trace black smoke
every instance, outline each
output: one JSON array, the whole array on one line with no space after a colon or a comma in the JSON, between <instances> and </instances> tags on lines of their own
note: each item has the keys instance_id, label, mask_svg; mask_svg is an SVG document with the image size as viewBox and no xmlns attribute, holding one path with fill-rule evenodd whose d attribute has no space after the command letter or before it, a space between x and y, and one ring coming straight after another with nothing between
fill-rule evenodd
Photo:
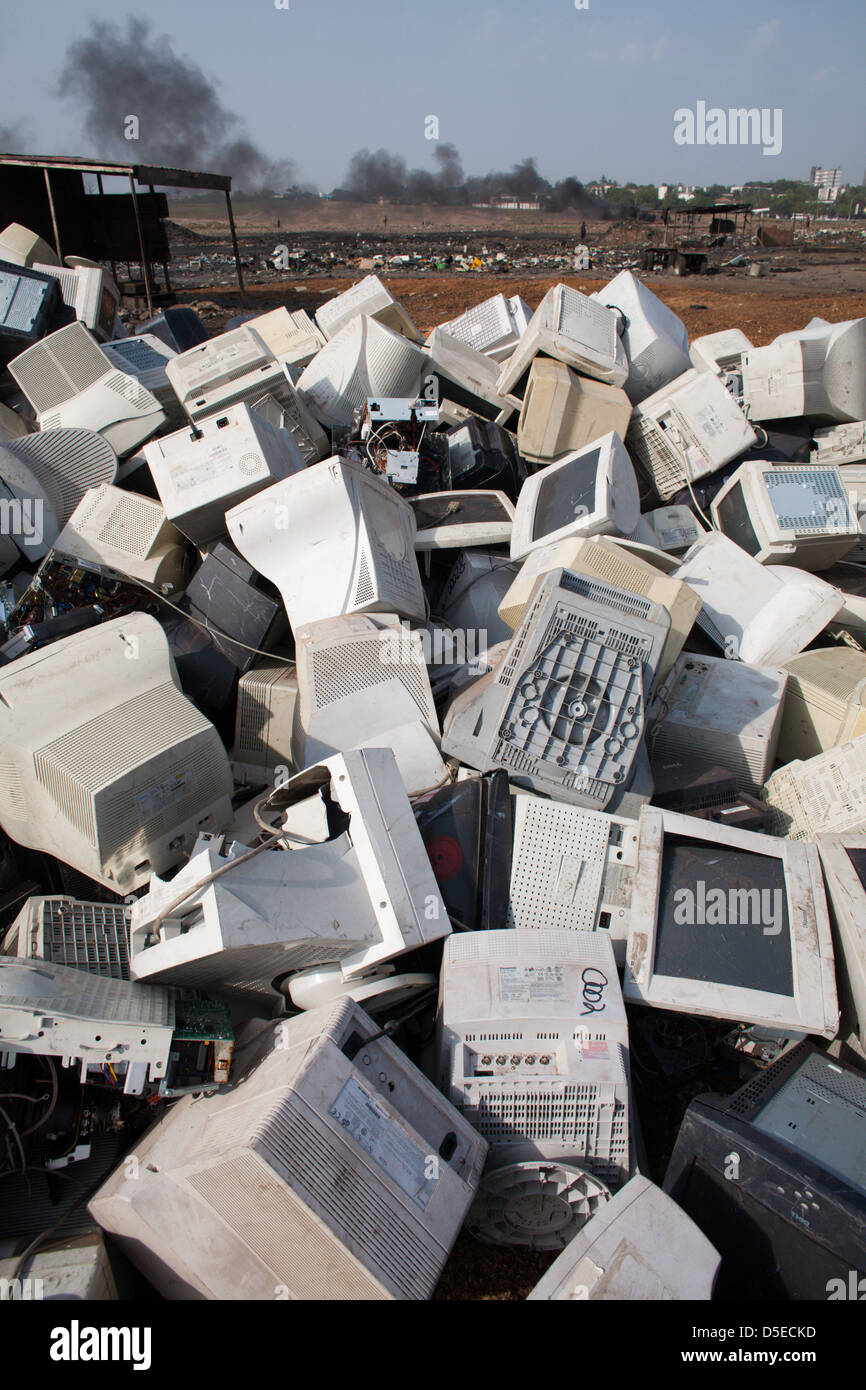
<instances>
[{"instance_id":1,"label":"black smoke","mask_svg":"<svg viewBox=\"0 0 866 1390\"><path fill-rule=\"evenodd\" d=\"M192 61L174 52L169 38L152 35L148 20L130 17L125 26L94 21L89 32L69 45L58 81L58 93L75 101L83 112L83 129L93 144L93 157L230 174L236 192L282 192L296 180L296 167L292 159L272 160L248 138L242 119L223 104L215 82ZM139 119L139 138L131 141L124 136L126 118L132 114Z\"/></svg>"}]
</instances>

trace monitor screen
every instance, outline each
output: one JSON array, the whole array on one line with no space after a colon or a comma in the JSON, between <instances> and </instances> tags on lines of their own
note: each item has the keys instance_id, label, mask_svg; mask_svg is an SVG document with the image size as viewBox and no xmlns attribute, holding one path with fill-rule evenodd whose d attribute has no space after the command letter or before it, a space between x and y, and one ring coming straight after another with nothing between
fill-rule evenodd
<instances>
[{"instance_id":1,"label":"monitor screen","mask_svg":"<svg viewBox=\"0 0 866 1390\"><path fill-rule=\"evenodd\" d=\"M569 467L558 469L544 480L539 491L533 522L532 540L536 541L563 528L572 520L594 513L596 506L596 483L601 450L597 449L584 454Z\"/></svg>"},{"instance_id":2,"label":"monitor screen","mask_svg":"<svg viewBox=\"0 0 866 1390\"><path fill-rule=\"evenodd\" d=\"M719 523L725 535L735 542L750 555L756 555L762 548L752 524L745 498L742 483L735 486L715 505Z\"/></svg>"},{"instance_id":3,"label":"monitor screen","mask_svg":"<svg viewBox=\"0 0 866 1390\"><path fill-rule=\"evenodd\" d=\"M660 881L659 912L654 971L663 976L693 979L792 997L794 992L790 930L784 869L782 859L666 833L664 840Z\"/></svg>"},{"instance_id":4,"label":"monitor screen","mask_svg":"<svg viewBox=\"0 0 866 1390\"><path fill-rule=\"evenodd\" d=\"M862 848L847 848L846 851L863 888L866 893L866 849Z\"/></svg>"}]
</instances>

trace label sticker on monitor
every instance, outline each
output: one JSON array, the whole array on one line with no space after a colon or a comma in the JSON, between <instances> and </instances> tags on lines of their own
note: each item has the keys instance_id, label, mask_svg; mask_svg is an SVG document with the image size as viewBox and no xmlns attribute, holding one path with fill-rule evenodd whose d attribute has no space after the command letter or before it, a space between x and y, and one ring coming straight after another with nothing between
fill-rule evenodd
<instances>
[{"instance_id":1,"label":"label sticker on monitor","mask_svg":"<svg viewBox=\"0 0 866 1390\"><path fill-rule=\"evenodd\" d=\"M206 453L197 455L195 464L190 464L188 460L181 459L169 466L170 477L177 492L181 492L199 487L223 474L231 472L234 466L234 457L232 451L221 442L209 447Z\"/></svg>"},{"instance_id":2,"label":"label sticker on monitor","mask_svg":"<svg viewBox=\"0 0 866 1390\"><path fill-rule=\"evenodd\" d=\"M328 1111L371 1158L406 1194L421 1210L425 1210L438 1180L438 1166L431 1155L425 1153L388 1114L382 1105L351 1077L345 1084Z\"/></svg>"},{"instance_id":3,"label":"label sticker on monitor","mask_svg":"<svg viewBox=\"0 0 866 1390\"><path fill-rule=\"evenodd\" d=\"M186 794L191 778L189 771L177 773L138 795L137 802L142 819L146 821L181 799Z\"/></svg>"},{"instance_id":4,"label":"label sticker on monitor","mask_svg":"<svg viewBox=\"0 0 866 1390\"><path fill-rule=\"evenodd\" d=\"M531 1002L539 1000L550 1000L569 1004L571 997L568 990L564 968L555 964L534 966L511 966L499 968L499 997L502 1002Z\"/></svg>"}]
</instances>

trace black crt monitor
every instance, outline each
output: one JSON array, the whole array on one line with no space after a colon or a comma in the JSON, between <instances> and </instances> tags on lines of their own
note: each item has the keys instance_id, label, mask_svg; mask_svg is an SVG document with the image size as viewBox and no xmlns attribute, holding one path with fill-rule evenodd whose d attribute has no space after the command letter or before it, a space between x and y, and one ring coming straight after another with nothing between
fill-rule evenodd
<instances>
[{"instance_id":1,"label":"black crt monitor","mask_svg":"<svg viewBox=\"0 0 866 1390\"><path fill-rule=\"evenodd\" d=\"M850 1292L866 1274L866 1075L831 1058L810 1043L800 1043L730 1097L700 1095L687 1109L665 1176L664 1189L688 1213L723 1257L715 1298L726 1300L837 1300L859 1296Z\"/></svg>"},{"instance_id":2,"label":"black crt monitor","mask_svg":"<svg viewBox=\"0 0 866 1390\"><path fill-rule=\"evenodd\" d=\"M508 908L512 850L512 805L507 774L499 769L490 774L465 779L442 789L415 807L416 820L453 928L467 930L499 929L505 926Z\"/></svg>"}]
</instances>

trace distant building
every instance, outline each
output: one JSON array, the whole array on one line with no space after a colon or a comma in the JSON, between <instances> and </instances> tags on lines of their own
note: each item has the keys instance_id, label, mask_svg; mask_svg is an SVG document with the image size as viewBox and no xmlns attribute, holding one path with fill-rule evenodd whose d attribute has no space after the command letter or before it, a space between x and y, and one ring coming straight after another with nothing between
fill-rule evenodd
<instances>
[{"instance_id":1,"label":"distant building","mask_svg":"<svg viewBox=\"0 0 866 1390\"><path fill-rule=\"evenodd\" d=\"M841 169L830 169L813 166L810 172L810 183L818 189L818 202L831 203L836 201L842 189Z\"/></svg>"},{"instance_id":2,"label":"distant building","mask_svg":"<svg viewBox=\"0 0 866 1390\"><path fill-rule=\"evenodd\" d=\"M658 186L657 192L659 201L663 201L667 196L669 189L669 185L663 184Z\"/></svg>"},{"instance_id":3,"label":"distant building","mask_svg":"<svg viewBox=\"0 0 866 1390\"><path fill-rule=\"evenodd\" d=\"M540 211L541 205L539 199L522 199L515 196L506 195L498 198L493 198L487 203L474 204L475 207L486 207L504 210L517 210Z\"/></svg>"}]
</instances>

